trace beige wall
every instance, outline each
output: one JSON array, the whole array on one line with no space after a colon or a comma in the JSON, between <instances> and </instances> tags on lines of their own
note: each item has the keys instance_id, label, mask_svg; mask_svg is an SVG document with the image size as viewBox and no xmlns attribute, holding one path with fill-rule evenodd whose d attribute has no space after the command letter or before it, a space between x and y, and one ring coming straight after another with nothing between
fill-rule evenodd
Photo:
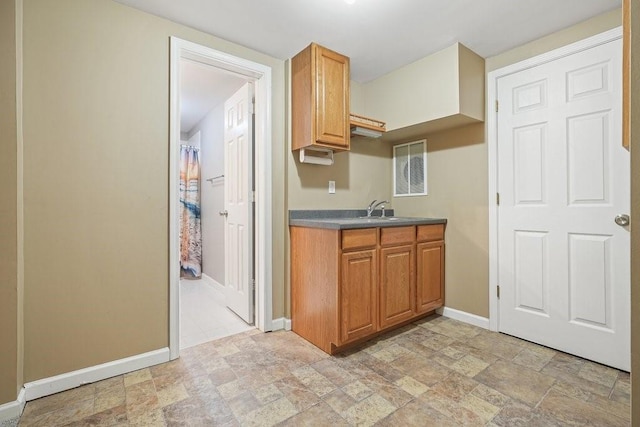
<instances>
[{"instance_id":1,"label":"beige wall","mask_svg":"<svg viewBox=\"0 0 640 427\"><path fill-rule=\"evenodd\" d=\"M16 95L16 3L12 0L0 2L0 75L0 184L0 246L0 307L0 368L0 404L16 400L18 384L18 294L17 221L17 146Z\"/></svg>"},{"instance_id":2,"label":"beige wall","mask_svg":"<svg viewBox=\"0 0 640 427\"><path fill-rule=\"evenodd\" d=\"M169 37L173 35L271 66L273 74L273 152L284 152L284 62L107 0L33 0L26 2L24 13L25 265L25 381L31 381L168 346L168 185ZM274 318L283 315L283 237L273 240ZM274 178L274 236L282 236L285 221L282 195L284 182L278 174ZM274 172L285 169L280 157L274 156Z\"/></svg>"},{"instance_id":3,"label":"beige wall","mask_svg":"<svg viewBox=\"0 0 640 427\"><path fill-rule=\"evenodd\" d=\"M631 16L631 41L632 45L631 64L631 153L631 220L633 225L631 229L631 320L632 359L631 368L633 374L632 379L632 425L636 426L640 425L640 382L638 378L640 374L640 225L640 176L640 4L634 1L630 1L632 11Z\"/></svg>"},{"instance_id":4,"label":"beige wall","mask_svg":"<svg viewBox=\"0 0 640 427\"><path fill-rule=\"evenodd\" d=\"M557 32L490 58L486 58L486 68L487 72L539 55L552 50L603 32L621 25L621 10L618 9L602 14Z\"/></svg>"},{"instance_id":5,"label":"beige wall","mask_svg":"<svg viewBox=\"0 0 640 427\"><path fill-rule=\"evenodd\" d=\"M488 318L488 262L487 151L483 122L452 130L426 135L427 143L427 175L428 195L424 196L393 198L393 205L397 216L445 217L448 221L445 236L446 249L445 292L446 306Z\"/></svg>"},{"instance_id":6,"label":"beige wall","mask_svg":"<svg viewBox=\"0 0 640 427\"><path fill-rule=\"evenodd\" d=\"M369 82L353 87L351 93L356 102L351 111L384 121L387 125L387 131L393 131L414 125L456 115L463 115L467 117L467 122L482 120L484 116L484 101L473 95L484 87L484 59L458 42L448 47Z\"/></svg>"},{"instance_id":7,"label":"beige wall","mask_svg":"<svg viewBox=\"0 0 640 427\"><path fill-rule=\"evenodd\" d=\"M484 92L485 88L485 60L480 56L463 45L458 43L458 59L459 91L459 109L460 113L473 119L480 121L484 120L485 114L485 98L476 94Z\"/></svg>"},{"instance_id":8,"label":"beige wall","mask_svg":"<svg viewBox=\"0 0 640 427\"><path fill-rule=\"evenodd\" d=\"M363 85L359 83L354 81L350 81L350 107L351 113L361 115L365 115L366 105L364 99L364 90Z\"/></svg>"},{"instance_id":9,"label":"beige wall","mask_svg":"<svg viewBox=\"0 0 640 427\"><path fill-rule=\"evenodd\" d=\"M458 71L460 46L456 43L440 51L412 63L363 85L365 106L364 115L384 121L389 131L435 119L460 113L459 92L459 80Z\"/></svg>"},{"instance_id":10,"label":"beige wall","mask_svg":"<svg viewBox=\"0 0 640 427\"><path fill-rule=\"evenodd\" d=\"M289 209L365 209L373 199L382 200L390 200L392 191L390 179L392 166L390 161L392 149L390 144L373 139L359 138L352 138L350 152L334 153L334 166L325 166L299 163L298 152L290 152L288 166ZM336 194L328 194L328 180L336 181Z\"/></svg>"},{"instance_id":11,"label":"beige wall","mask_svg":"<svg viewBox=\"0 0 640 427\"><path fill-rule=\"evenodd\" d=\"M443 130L482 122L484 118L485 65L483 58L458 42L444 49L389 73L379 78L352 88L351 94L354 99L353 112L384 121L387 132L380 138L386 142L409 141L421 138L425 135L439 132Z\"/></svg>"}]
</instances>

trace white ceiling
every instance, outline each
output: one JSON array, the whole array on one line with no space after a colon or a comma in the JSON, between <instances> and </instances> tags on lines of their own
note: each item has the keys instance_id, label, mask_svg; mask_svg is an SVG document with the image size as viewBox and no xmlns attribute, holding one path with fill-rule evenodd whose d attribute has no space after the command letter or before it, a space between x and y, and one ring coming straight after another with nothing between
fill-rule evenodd
<instances>
[{"instance_id":1,"label":"white ceiling","mask_svg":"<svg viewBox=\"0 0 640 427\"><path fill-rule=\"evenodd\" d=\"M181 132L188 132L210 111L221 104L238 90L246 80L214 67L185 59L181 59L180 66L180 122Z\"/></svg>"},{"instance_id":2,"label":"white ceiling","mask_svg":"<svg viewBox=\"0 0 640 427\"><path fill-rule=\"evenodd\" d=\"M489 57L620 6L622 0L357 0L351 5L341 0L117 0L116 1L200 30L281 59L290 58L313 41L351 57L351 79L362 83L371 80L444 48L459 41L483 57Z\"/></svg>"}]
</instances>

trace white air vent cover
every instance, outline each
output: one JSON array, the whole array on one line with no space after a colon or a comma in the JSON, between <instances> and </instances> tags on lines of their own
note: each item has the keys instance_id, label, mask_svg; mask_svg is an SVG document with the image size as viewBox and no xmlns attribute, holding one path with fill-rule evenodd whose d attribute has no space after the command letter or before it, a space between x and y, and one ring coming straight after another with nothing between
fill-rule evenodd
<instances>
[{"instance_id":1,"label":"white air vent cover","mask_svg":"<svg viewBox=\"0 0 640 427\"><path fill-rule=\"evenodd\" d=\"M418 141L394 146L394 196L415 196L427 194L427 185L426 181L427 173L426 140Z\"/></svg>"}]
</instances>

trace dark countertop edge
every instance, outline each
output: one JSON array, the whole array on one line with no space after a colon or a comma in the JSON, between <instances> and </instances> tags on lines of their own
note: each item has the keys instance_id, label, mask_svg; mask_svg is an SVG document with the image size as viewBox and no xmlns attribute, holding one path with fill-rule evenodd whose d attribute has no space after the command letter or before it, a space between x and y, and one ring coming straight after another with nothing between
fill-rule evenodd
<instances>
[{"instance_id":1,"label":"dark countertop edge","mask_svg":"<svg viewBox=\"0 0 640 427\"><path fill-rule=\"evenodd\" d=\"M379 227L394 227L418 225L441 224L446 224L448 220L441 218L403 218L404 219L398 221L380 220L375 220L371 221L363 220L362 222L350 220L345 221L344 218L301 219L289 219L289 225L292 226L341 230L348 229L376 228Z\"/></svg>"},{"instance_id":2,"label":"dark countertop edge","mask_svg":"<svg viewBox=\"0 0 640 427\"><path fill-rule=\"evenodd\" d=\"M365 216L367 212L366 209L349 209L333 210L328 209L324 210L289 210L289 220L309 220L340 219L355 218ZM394 209L390 208L385 210L386 216L394 216ZM381 210L377 209L372 214L372 216L381 216Z\"/></svg>"}]
</instances>

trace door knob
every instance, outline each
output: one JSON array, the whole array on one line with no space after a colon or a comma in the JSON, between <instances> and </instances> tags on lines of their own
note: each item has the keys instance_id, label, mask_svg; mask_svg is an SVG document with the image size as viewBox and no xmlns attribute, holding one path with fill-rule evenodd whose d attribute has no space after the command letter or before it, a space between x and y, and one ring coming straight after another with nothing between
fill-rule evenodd
<instances>
[{"instance_id":1,"label":"door knob","mask_svg":"<svg viewBox=\"0 0 640 427\"><path fill-rule=\"evenodd\" d=\"M228 215L228 211L226 210L222 211L219 211L219 215L222 216L223 216L227 217Z\"/></svg>"},{"instance_id":2,"label":"door knob","mask_svg":"<svg viewBox=\"0 0 640 427\"><path fill-rule=\"evenodd\" d=\"M629 215L625 214L620 214L616 216L614 220L617 225L621 226L625 226L629 225L630 221L630 219Z\"/></svg>"}]
</instances>

